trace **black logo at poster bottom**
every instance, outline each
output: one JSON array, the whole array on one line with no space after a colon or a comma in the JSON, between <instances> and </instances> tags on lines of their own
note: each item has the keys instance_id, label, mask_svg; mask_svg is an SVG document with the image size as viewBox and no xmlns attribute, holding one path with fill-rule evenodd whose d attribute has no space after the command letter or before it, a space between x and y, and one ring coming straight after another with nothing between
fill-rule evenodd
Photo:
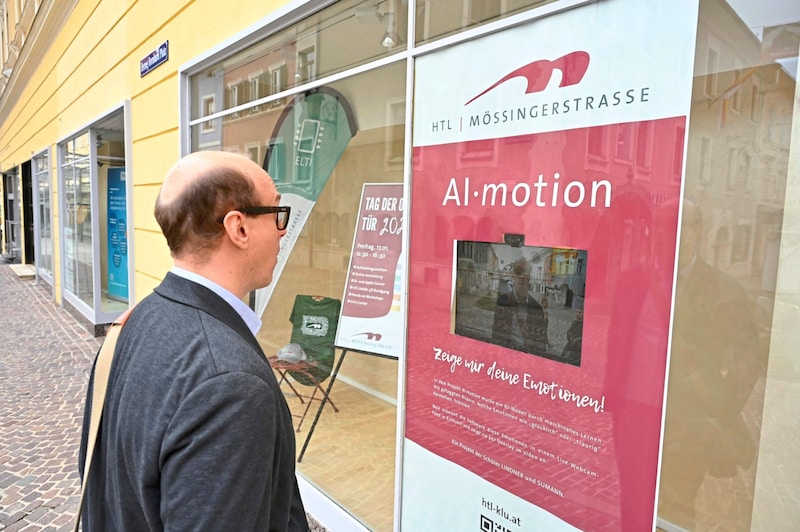
<instances>
[{"instance_id":1,"label":"black logo at poster bottom","mask_svg":"<svg viewBox=\"0 0 800 532\"><path fill-rule=\"evenodd\" d=\"M493 521L487 517L481 514L480 519L480 526L479 530L482 532L512 532L512 531L499 523Z\"/></svg>"}]
</instances>

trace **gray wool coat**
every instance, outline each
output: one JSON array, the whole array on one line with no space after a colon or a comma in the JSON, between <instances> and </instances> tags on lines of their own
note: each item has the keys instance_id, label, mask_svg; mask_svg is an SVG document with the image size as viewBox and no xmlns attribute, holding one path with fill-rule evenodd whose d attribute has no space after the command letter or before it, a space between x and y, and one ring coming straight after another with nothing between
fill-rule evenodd
<instances>
[{"instance_id":1,"label":"gray wool coat","mask_svg":"<svg viewBox=\"0 0 800 532\"><path fill-rule=\"evenodd\" d=\"M106 403L89 478L83 520L86 531L201 530L235 530L306 531L308 526L295 475L295 440L291 415L275 377L257 341L239 315L224 300L205 287L170 273L152 293L136 306L120 334L110 375ZM79 458L80 472L84 468L94 368L90 379Z\"/></svg>"}]
</instances>

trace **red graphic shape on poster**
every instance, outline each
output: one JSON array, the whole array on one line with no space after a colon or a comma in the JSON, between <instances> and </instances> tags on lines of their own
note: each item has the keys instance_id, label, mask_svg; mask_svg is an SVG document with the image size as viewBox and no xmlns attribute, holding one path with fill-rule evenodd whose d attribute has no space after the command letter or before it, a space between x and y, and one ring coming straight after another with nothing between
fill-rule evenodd
<instances>
[{"instance_id":1,"label":"red graphic shape on poster","mask_svg":"<svg viewBox=\"0 0 800 532\"><path fill-rule=\"evenodd\" d=\"M406 438L583 530L643 530L652 527L652 502L655 496L683 154L685 117L676 117L637 123L616 124L506 138L414 148L414 183L425 183L412 189L409 289ZM454 333L454 291L471 289L454 281L453 241L503 243L505 234L523 234L526 249L573 249L587 252L581 358L578 366L483 340ZM489 328L504 288L491 278L476 290L476 313L483 312ZM547 305L548 332L569 330L558 313L570 304L564 297ZM532 272L540 288L532 294L564 293L547 285L548 271ZM638 147L608 142L603 139L630 138L639 131ZM495 258L501 275L514 275L509 266ZM565 341L550 333L548 342Z\"/></svg>"},{"instance_id":2,"label":"red graphic shape on poster","mask_svg":"<svg viewBox=\"0 0 800 532\"><path fill-rule=\"evenodd\" d=\"M364 184L352 250L351 260L345 292L342 315L359 318L374 318L386 315L392 307L396 270L402 244L403 201L402 197L403 191L402 186L394 184Z\"/></svg>"}]
</instances>

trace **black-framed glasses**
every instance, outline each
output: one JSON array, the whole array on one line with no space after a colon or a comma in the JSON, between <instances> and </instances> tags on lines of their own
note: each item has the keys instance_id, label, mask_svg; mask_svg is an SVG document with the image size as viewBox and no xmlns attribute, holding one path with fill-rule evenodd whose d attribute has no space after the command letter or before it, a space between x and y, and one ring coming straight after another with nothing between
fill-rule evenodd
<instances>
[{"instance_id":1,"label":"black-framed glasses","mask_svg":"<svg viewBox=\"0 0 800 532\"><path fill-rule=\"evenodd\" d=\"M257 216L258 215L274 213L276 214L276 226L278 230L284 230L288 225L291 209L289 206L253 206L249 207L243 207L232 209L232 211L237 211L245 214ZM223 215L217 219L217 223L223 223L225 215Z\"/></svg>"}]
</instances>

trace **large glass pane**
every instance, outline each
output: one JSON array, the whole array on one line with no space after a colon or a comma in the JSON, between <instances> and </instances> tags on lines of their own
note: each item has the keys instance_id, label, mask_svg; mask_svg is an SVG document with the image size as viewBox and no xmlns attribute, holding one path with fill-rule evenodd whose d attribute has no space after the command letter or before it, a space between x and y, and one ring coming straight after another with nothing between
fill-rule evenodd
<instances>
[{"instance_id":1,"label":"large glass pane","mask_svg":"<svg viewBox=\"0 0 800 532\"><path fill-rule=\"evenodd\" d=\"M510 0L502 1L474 0L416 0L416 33L415 40L416 44L423 44L466 29L477 26L521 12L530 8L551 3L555 0Z\"/></svg>"},{"instance_id":2,"label":"large glass pane","mask_svg":"<svg viewBox=\"0 0 800 532\"><path fill-rule=\"evenodd\" d=\"M659 503L660 526L665 530L794 530L800 522L797 460L793 444L799 432L795 414L800 370L796 353L796 328L800 306L796 233L797 213L797 67L800 3L771 0L755 3L744 0L702 0L700 12L688 145L683 210Z\"/></svg>"},{"instance_id":3,"label":"large glass pane","mask_svg":"<svg viewBox=\"0 0 800 532\"><path fill-rule=\"evenodd\" d=\"M394 53L406 47L407 19L407 4L399 0L366 1L343 0L306 18L301 22L263 40L193 76L191 80L192 104L192 120L225 110L246 105L305 83ZM250 105L248 109L229 116L228 120L244 119L251 115L280 111L285 102L277 99L265 105ZM212 134L215 127L214 120L202 125L204 134Z\"/></svg>"},{"instance_id":4,"label":"large glass pane","mask_svg":"<svg viewBox=\"0 0 800 532\"><path fill-rule=\"evenodd\" d=\"M74 165L74 174L77 185L76 198L77 209L75 222L76 248L76 259L77 290L76 295L88 305L93 308L93 276L92 259L93 255L92 242L92 215L91 192L91 182L89 162L84 159Z\"/></svg>"},{"instance_id":5,"label":"large glass pane","mask_svg":"<svg viewBox=\"0 0 800 532\"><path fill-rule=\"evenodd\" d=\"M343 295L363 183L402 183L404 134L405 84L405 63L399 63L331 84L330 88L338 91L351 106L358 130L350 141L321 192L291 254L263 315L263 326L258 337L267 355L273 355L291 340L293 326L290 319L298 295L318 296L340 300ZM393 526L397 361L352 351L347 354L331 393L337 412L329 405L325 407L298 468L300 473L372 530L389 532ZM242 116L239 120L223 121L211 143L202 123L192 128L193 149L215 148L247 154L255 161L263 161L270 138L282 109L269 112ZM304 443L319 405L315 402L297 434L299 453ZM306 407L284 383L287 401L294 414L301 415ZM341 350L337 350L336 358L343 356Z\"/></svg>"},{"instance_id":6,"label":"large glass pane","mask_svg":"<svg viewBox=\"0 0 800 532\"><path fill-rule=\"evenodd\" d=\"M120 112L103 119L104 127L92 130L96 137L96 154L98 162L96 174L98 193L97 217L100 222L98 235L100 288L101 289L100 310L104 312L123 312L128 306L129 281L128 276L129 248L127 214L125 152L124 132L121 125L123 117Z\"/></svg>"},{"instance_id":7,"label":"large glass pane","mask_svg":"<svg viewBox=\"0 0 800 532\"><path fill-rule=\"evenodd\" d=\"M52 277L53 272L53 243L51 221L51 188L49 158L48 153L46 152L34 158L34 169L38 186L37 197L38 219L39 224L38 231L38 242L37 246L38 256L37 268Z\"/></svg>"},{"instance_id":8,"label":"large glass pane","mask_svg":"<svg viewBox=\"0 0 800 532\"><path fill-rule=\"evenodd\" d=\"M78 297L88 305L93 308L92 243L91 181L89 161L89 135L87 133L69 141L64 145L63 160L61 167L64 193L66 219L64 223L65 289Z\"/></svg>"}]
</instances>

